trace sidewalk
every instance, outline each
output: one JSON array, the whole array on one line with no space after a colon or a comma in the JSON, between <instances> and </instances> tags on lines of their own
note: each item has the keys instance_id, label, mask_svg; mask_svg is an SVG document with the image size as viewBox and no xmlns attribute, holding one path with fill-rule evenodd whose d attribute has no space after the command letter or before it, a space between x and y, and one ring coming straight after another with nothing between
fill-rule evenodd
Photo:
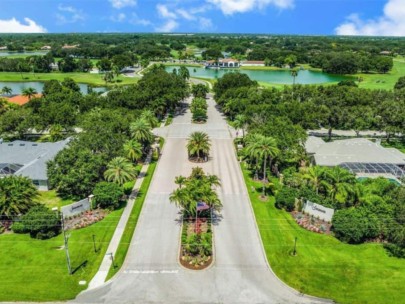
<instances>
[{"instance_id":1,"label":"sidewalk","mask_svg":"<svg viewBox=\"0 0 405 304\"><path fill-rule=\"evenodd\" d=\"M96 288L104 284L112 263L110 252L114 257L122 236L134 205L138 192L141 186L149 166L153 154L151 149L148 155L143 166L134 186L124 211L117 226L115 231L99 269L96 274L90 282L88 286L88 290Z\"/></svg>"}]
</instances>

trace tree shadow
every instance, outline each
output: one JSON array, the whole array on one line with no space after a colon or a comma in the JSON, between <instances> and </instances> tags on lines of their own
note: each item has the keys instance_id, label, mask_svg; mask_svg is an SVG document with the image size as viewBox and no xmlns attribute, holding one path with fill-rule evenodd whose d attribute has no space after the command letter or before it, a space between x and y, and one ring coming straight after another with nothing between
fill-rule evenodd
<instances>
[{"instance_id":1,"label":"tree shadow","mask_svg":"<svg viewBox=\"0 0 405 304\"><path fill-rule=\"evenodd\" d=\"M88 262L86 259L84 262L83 262L78 266L72 270L72 275L76 273L79 269L86 267Z\"/></svg>"}]
</instances>

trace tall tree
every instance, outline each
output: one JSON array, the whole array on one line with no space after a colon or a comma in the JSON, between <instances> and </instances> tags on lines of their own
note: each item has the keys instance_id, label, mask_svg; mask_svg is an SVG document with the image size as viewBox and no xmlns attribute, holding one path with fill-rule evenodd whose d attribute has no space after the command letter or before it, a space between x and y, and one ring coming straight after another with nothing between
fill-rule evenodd
<instances>
[{"instance_id":1,"label":"tall tree","mask_svg":"<svg viewBox=\"0 0 405 304\"><path fill-rule=\"evenodd\" d=\"M9 219L13 217L21 214L25 214L28 210L37 204L36 200L39 194L37 190L29 179L25 177L11 175L0 178L0 215Z\"/></svg>"},{"instance_id":2,"label":"tall tree","mask_svg":"<svg viewBox=\"0 0 405 304\"><path fill-rule=\"evenodd\" d=\"M197 161L201 161L201 157L206 156L208 156L210 150L210 146L211 146L209 137L206 133L202 132L193 132L189 137L188 139L187 146L188 153L191 158L191 156L195 156L197 157Z\"/></svg>"},{"instance_id":3,"label":"tall tree","mask_svg":"<svg viewBox=\"0 0 405 304\"><path fill-rule=\"evenodd\" d=\"M116 157L109 162L107 166L107 170L104 172L104 176L107 181L111 181L121 185L131 180L136 178L137 174L134 166L126 159L122 157Z\"/></svg>"},{"instance_id":4,"label":"tall tree","mask_svg":"<svg viewBox=\"0 0 405 304\"><path fill-rule=\"evenodd\" d=\"M30 87L23 89L22 94L24 96L28 97L28 99L30 99L36 95L37 93L37 92L34 88Z\"/></svg>"},{"instance_id":5,"label":"tall tree","mask_svg":"<svg viewBox=\"0 0 405 304\"><path fill-rule=\"evenodd\" d=\"M136 162L141 158L143 153L142 150L142 145L137 141L133 139L132 140L128 140L128 141L124 143L124 152L127 158L131 160L131 161L135 163Z\"/></svg>"}]
</instances>

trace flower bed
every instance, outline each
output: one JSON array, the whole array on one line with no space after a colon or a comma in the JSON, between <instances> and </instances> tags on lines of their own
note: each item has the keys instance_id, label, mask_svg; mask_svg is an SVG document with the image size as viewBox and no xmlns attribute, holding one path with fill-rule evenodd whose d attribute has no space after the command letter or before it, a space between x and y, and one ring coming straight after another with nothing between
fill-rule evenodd
<instances>
[{"instance_id":1,"label":"flower bed","mask_svg":"<svg viewBox=\"0 0 405 304\"><path fill-rule=\"evenodd\" d=\"M325 221L314 217L314 216L309 215L302 212L293 211L291 214L294 218L297 223L302 227L310 231L323 234L330 234L331 232L331 223Z\"/></svg>"},{"instance_id":2,"label":"flower bed","mask_svg":"<svg viewBox=\"0 0 405 304\"><path fill-rule=\"evenodd\" d=\"M95 210L90 210L86 211L74 216L69 217L65 219L65 228L66 230L75 229L79 229L84 228L102 220L109 213L107 210L101 209L93 209Z\"/></svg>"},{"instance_id":3,"label":"flower bed","mask_svg":"<svg viewBox=\"0 0 405 304\"><path fill-rule=\"evenodd\" d=\"M206 268L211 265L213 259L212 257L213 253L211 224L208 218L199 218L196 220L186 220L183 222L181 242L180 259L180 263L186 268L194 270L201 270Z\"/></svg>"}]
</instances>

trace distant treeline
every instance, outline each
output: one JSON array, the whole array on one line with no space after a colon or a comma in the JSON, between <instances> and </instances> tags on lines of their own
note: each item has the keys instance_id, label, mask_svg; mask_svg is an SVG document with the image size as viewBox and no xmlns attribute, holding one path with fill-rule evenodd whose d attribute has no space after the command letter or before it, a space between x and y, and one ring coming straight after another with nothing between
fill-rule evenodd
<instances>
[{"instance_id":1,"label":"distant treeline","mask_svg":"<svg viewBox=\"0 0 405 304\"><path fill-rule=\"evenodd\" d=\"M0 38L0 46L7 46L8 50L15 51L39 49L44 46L51 46L51 56L65 58L69 56L85 59L99 59L106 58L110 60L115 56L131 54L139 60L166 60L175 57L182 59L217 59L225 56L230 56L240 60L266 60L266 64L281 67L287 65L291 67L297 64L308 64L328 72L342 74L351 74L359 71L385 73L392 67L392 57L396 55L405 55L405 38L369 37L276 36L272 35L212 35L204 34L171 36L158 34L26 34L2 34ZM68 44L71 48L62 48Z\"/></svg>"}]
</instances>

